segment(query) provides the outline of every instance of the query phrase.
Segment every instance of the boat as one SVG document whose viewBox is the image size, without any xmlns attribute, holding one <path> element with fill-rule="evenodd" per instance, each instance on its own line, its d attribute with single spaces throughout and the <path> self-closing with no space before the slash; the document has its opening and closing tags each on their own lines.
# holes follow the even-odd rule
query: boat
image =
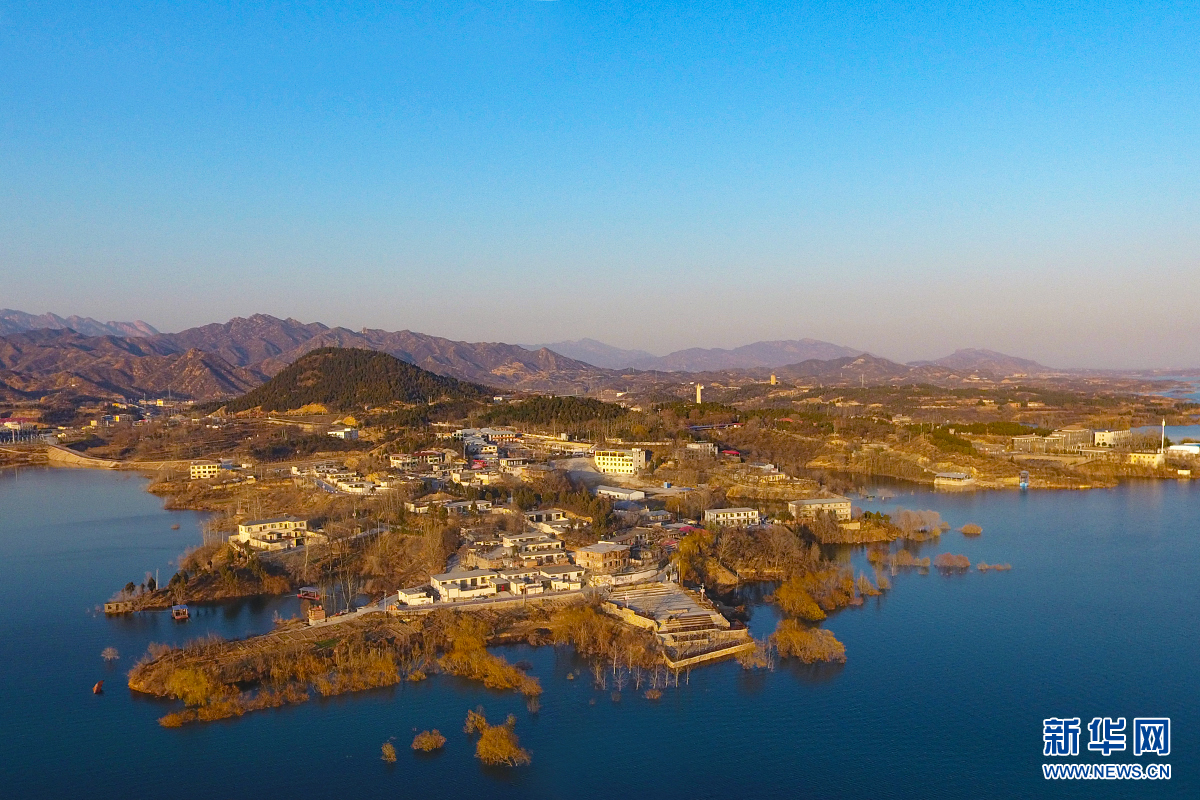
<svg viewBox="0 0 1200 800">
<path fill-rule="evenodd" d="M 305 587 L 301 587 L 298 593 L 299 599 L 314 601 L 319 601 L 321 597 L 319 589 L 316 587 L 307 586 Z"/>
<path fill-rule="evenodd" d="M 188 607 L 182 604 L 172 606 L 171 611 L 172 618 L 177 621 L 185 621 L 189 619 L 190 615 Z"/>
<path fill-rule="evenodd" d="M 94 685 L 93 689 L 93 693 L 97 695 L 103 694 L 103 682 L 105 681 L 101 680 Z"/>
</svg>

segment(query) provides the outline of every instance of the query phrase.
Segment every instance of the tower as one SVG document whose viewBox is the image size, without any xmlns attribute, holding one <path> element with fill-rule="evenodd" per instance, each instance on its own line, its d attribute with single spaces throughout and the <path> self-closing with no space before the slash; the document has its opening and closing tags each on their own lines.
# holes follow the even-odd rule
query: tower
<svg viewBox="0 0 1200 800">
<path fill-rule="evenodd" d="M 702 404 L 702 395 L 703 385 L 698 383 L 696 386 L 696 404 Z"/>
<path fill-rule="evenodd" d="M 777 378 L 776 376 L 773 372 L 770 377 L 770 385 L 774 386 L 777 385 Z"/>
</svg>

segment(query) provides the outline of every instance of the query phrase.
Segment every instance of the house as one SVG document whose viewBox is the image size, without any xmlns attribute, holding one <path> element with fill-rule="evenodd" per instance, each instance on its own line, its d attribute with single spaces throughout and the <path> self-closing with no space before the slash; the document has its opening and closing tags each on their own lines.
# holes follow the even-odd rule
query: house
<svg viewBox="0 0 1200 800">
<path fill-rule="evenodd" d="M 700 455 L 713 457 L 715 458 L 717 454 L 717 444 L 710 442 L 690 442 L 686 444 L 686 449 Z"/>
<path fill-rule="evenodd" d="M 636 448 L 627 450 L 596 450 L 593 457 L 597 470 L 605 474 L 634 475 L 646 468 L 648 462 L 646 450 Z"/>
<path fill-rule="evenodd" d="M 577 565 L 565 564 L 563 565 L 544 566 L 540 570 L 541 577 L 549 584 L 550 591 L 568 591 L 581 589 L 583 585 L 584 569 Z"/>
<path fill-rule="evenodd" d="M 796 520 L 815 519 L 820 511 L 832 512 L 839 522 L 850 521 L 852 514 L 852 507 L 851 500 L 845 497 L 837 495 L 793 500 L 788 503 L 788 510 Z"/>
<path fill-rule="evenodd" d="M 630 546 L 612 542 L 600 541 L 595 544 L 580 548 L 574 551 L 575 565 L 595 573 L 611 574 L 628 566 L 630 558 Z"/>
<path fill-rule="evenodd" d="M 428 585 L 404 589 L 400 589 L 397 593 L 397 600 L 399 605 L 404 606 L 412 606 L 429 605 L 433 603 L 432 587 Z"/>
<path fill-rule="evenodd" d="M 539 565 L 556 563 L 565 553 L 562 541 L 539 532 L 517 534 L 506 534 L 501 536 L 501 547 L 508 548 L 517 562 L 527 565 Z"/>
<path fill-rule="evenodd" d="M 271 551 L 290 549 L 295 547 L 306 539 L 308 533 L 307 520 L 291 516 L 249 521 L 239 524 L 237 533 L 230 536 L 229 541 L 244 544 L 256 549 Z"/>
<path fill-rule="evenodd" d="M 744 507 L 709 509 L 704 512 L 704 522 L 710 522 L 722 526 L 743 526 L 760 524 L 761 516 L 758 510 Z"/>
<path fill-rule="evenodd" d="M 496 582 L 498 591 L 507 591 L 514 595 L 524 596 L 534 594 L 541 594 L 544 590 L 540 568 L 514 568 L 512 569 L 500 570 L 497 574 Z"/>
<path fill-rule="evenodd" d="M 327 435 L 344 440 L 358 440 L 358 430 L 353 428 L 343 426 L 331 429 L 327 433 Z"/>
<path fill-rule="evenodd" d="M 490 570 L 477 569 L 434 575 L 430 579 L 431 586 L 440 602 L 450 602 L 495 596 L 497 589 L 496 584 L 497 572 Z"/>
<path fill-rule="evenodd" d="M 616 500 L 631 501 L 637 501 L 644 500 L 646 496 L 644 492 L 640 490 L 601 485 L 596 487 L 595 492 L 596 496 L 601 497 L 608 497 Z"/>
<path fill-rule="evenodd" d="M 389 456 L 389 461 L 391 468 L 396 469 L 406 470 L 415 468 L 419 463 L 416 455 L 412 454 L 400 453 L 402 454 L 393 454 Z"/>
<path fill-rule="evenodd" d="M 1166 448 L 1166 455 L 1179 458 L 1189 458 L 1200 457 L 1200 444 L 1194 443 L 1182 443 L 1184 444 L 1171 445 Z"/>
<path fill-rule="evenodd" d="M 565 519 L 566 513 L 560 509 L 554 508 L 542 509 L 524 512 L 524 516 L 527 521 L 531 523 L 549 523 L 559 521 Z"/>
<path fill-rule="evenodd" d="M 221 470 L 221 466 L 219 462 L 215 461 L 196 461 L 189 464 L 189 476 L 191 480 L 197 480 L 210 479 L 217 476 Z"/>
<path fill-rule="evenodd" d="M 649 523 L 658 525 L 659 524 L 669 523 L 672 519 L 672 514 L 664 509 L 651 510 L 646 512 L 645 517 Z"/>
<path fill-rule="evenodd" d="M 491 501 L 485 500 L 463 500 L 447 503 L 443 506 L 449 514 L 461 515 L 465 515 L 478 512 L 483 513 L 490 511 L 492 507 Z"/>
</svg>

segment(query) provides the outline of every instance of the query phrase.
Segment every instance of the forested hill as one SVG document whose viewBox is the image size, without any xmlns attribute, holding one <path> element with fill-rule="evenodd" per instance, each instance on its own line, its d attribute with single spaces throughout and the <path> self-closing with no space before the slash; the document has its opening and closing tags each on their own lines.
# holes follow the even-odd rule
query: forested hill
<svg viewBox="0 0 1200 800">
<path fill-rule="evenodd" d="M 382 352 L 351 348 L 321 348 L 309 352 L 281 371 L 268 382 L 226 405 L 226 411 L 233 412 L 259 408 L 265 411 L 282 411 L 296 409 L 312 404 L 320 404 L 332 411 L 357 410 L 366 406 L 381 407 L 396 403 L 418 403 L 442 400 L 484 399 L 493 393 L 484 386 L 434 374 Z"/>
<path fill-rule="evenodd" d="M 511 404 L 490 408 L 480 420 L 483 424 L 494 425 L 498 424 L 571 425 L 597 420 L 615 420 L 628 412 L 621 406 L 590 398 L 578 397 L 553 397 L 539 396 Z"/>
</svg>

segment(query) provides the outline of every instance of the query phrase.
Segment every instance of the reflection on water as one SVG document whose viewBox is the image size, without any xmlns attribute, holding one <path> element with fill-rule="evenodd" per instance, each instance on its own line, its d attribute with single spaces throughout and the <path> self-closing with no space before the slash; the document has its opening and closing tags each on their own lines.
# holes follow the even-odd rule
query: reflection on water
<svg viewBox="0 0 1200 800">
<path fill-rule="evenodd" d="M 1011 574 L 898 572 L 889 593 L 833 615 L 826 624 L 847 646 L 846 665 L 781 664 L 774 672 L 745 673 L 732 661 L 694 670 L 655 702 L 627 688 L 619 703 L 592 685 L 591 669 L 569 649 L 515 645 L 498 648 L 511 662 L 526 661 L 545 688 L 539 713 L 528 713 L 521 698 L 446 677 L 247 715 L 242 719 L 175 730 L 161 729 L 155 720 L 175 704 L 134 695 L 123 687 L 124 674 L 151 642 L 181 642 L 198 635 L 242 636 L 271 630 L 274 617 L 299 614 L 298 598 L 258 598 L 194 606 L 192 620 L 181 626 L 162 613 L 106 618 L 91 610 L 125 580 L 158 569 L 170 575 L 174 558 L 199 540 L 199 515 L 165 511 L 135 476 L 86 471 L 30 470 L 0 474 L 0 720 L 9 736 L 0 774 L 3 796 L 63 797 L 83 789 L 99 799 L 168 791 L 174 798 L 231 797 L 472 794 L 494 798 L 650 796 L 663 798 L 798 797 L 1095 797 L 1095 785 L 1048 785 L 1040 778 L 1042 716 L 1171 716 L 1178 738 L 1172 782 L 1151 787 L 1104 786 L 1106 796 L 1194 797 L 1200 794 L 1194 673 L 1200 658 L 1195 613 L 1200 597 L 1199 487 L 1193 483 L 1141 481 L 1093 492 L 978 492 L 940 494 L 899 487 L 893 500 L 859 501 L 870 510 L 891 512 L 898 506 L 935 509 L 954 527 L 979 522 L 984 535 L 971 539 L 953 531 L 915 547 L 922 556 L 946 551 L 1014 565 Z M 518 735 L 535 760 L 527 769 L 494 772 L 479 767 L 461 730 L 465 711 L 482 703 L 490 720 L 516 714 Z M 754 636 L 768 636 L 779 620 L 775 607 L 761 603 L 770 585 L 749 585 L 739 589 Z M 407 749 L 415 731 L 438 727 L 449 739 L 443 753 L 419 759 Z M 862 548 L 838 547 L 839 558 L 869 572 Z M 401 757 L 390 767 L 379 759 L 380 744 L 392 739 Z M 99 656 L 108 645 L 120 650 L 120 661 L 107 665 Z M 107 691 L 94 697 L 90 686 L 103 677 Z"/>
</svg>

